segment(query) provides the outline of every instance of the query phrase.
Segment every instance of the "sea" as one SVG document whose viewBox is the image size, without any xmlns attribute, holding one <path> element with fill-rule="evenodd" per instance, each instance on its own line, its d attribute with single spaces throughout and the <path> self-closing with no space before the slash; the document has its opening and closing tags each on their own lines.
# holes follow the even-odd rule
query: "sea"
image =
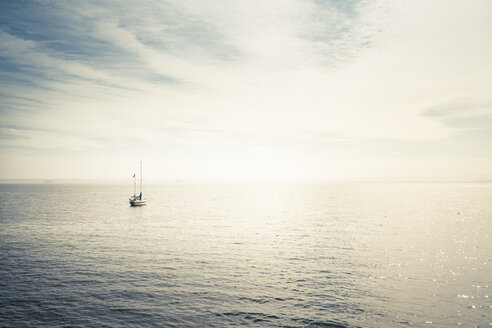
<svg viewBox="0 0 492 328">
<path fill-rule="evenodd" d="M 144 185 L 143 193 L 148 203 L 143 207 L 129 207 L 128 198 L 133 192 L 133 185 L 39 184 L 0 184 L 0 327 L 7 327 L 341 327 L 492 327 L 492 184 L 438 183 L 244 183 L 238 184 L 170 183 L 159 185 Z"/>
</svg>

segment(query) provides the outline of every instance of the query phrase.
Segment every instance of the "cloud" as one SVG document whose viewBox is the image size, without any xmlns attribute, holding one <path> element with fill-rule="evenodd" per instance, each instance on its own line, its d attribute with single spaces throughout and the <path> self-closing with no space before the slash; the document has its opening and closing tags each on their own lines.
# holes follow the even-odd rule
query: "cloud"
<svg viewBox="0 0 492 328">
<path fill-rule="evenodd" d="M 462 102 L 458 102 L 448 103 L 433 106 L 424 111 L 425 116 L 440 118 L 454 118 L 473 117 L 480 118 L 480 117 L 492 115 L 492 103 Z"/>
<path fill-rule="evenodd" d="M 456 128 L 462 133 L 475 134 L 481 130 L 485 133 L 485 136 L 489 136 L 492 129 L 492 103 L 490 102 L 457 101 L 433 106 L 424 111 L 423 115 L 439 121 L 448 126 Z M 475 142 L 478 144 L 481 142 Z"/>
<path fill-rule="evenodd" d="M 31 2 L 25 5 L 5 4 L 0 33 L 0 84 L 0 119 L 9 130 L 3 130 L 1 146 L 22 149 L 59 149 L 68 153 L 75 149 L 90 158 L 103 149 L 118 157 L 130 147 L 140 154 L 172 155 L 181 165 L 191 158 L 208 157 L 209 163 L 224 162 L 239 164 L 246 157 L 264 157 L 263 163 L 292 161 L 297 169 L 303 166 L 294 160 L 298 155 L 325 164 L 334 159 L 365 158 L 373 152 L 382 156 L 400 148 L 410 154 L 424 143 L 441 143 L 446 146 L 474 122 L 488 115 L 492 46 L 488 40 L 487 2 L 464 3 L 460 2 L 400 3 L 382 1 L 239 1 L 214 3 L 195 1 L 108 2 L 102 3 L 90 1 L 78 4 Z"/>
<path fill-rule="evenodd" d="M 66 74 L 89 80 L 110 81 L 111 77 L 106 73 L 96 70 L 89 66 L 76 61 L 69 61 L 51 56 L 36 42 L 29 40 L 25 40 L 11 35 L 3 31 L 0 31 L 0 56 L 12 63 L 29 70 L 45 71 L 49 70 L 53 72 L 60 71 Z M 52 78 L 56 76 L 48 76 Z"/>
<path fill-rule="evenodd" d="M 0 145 L 9 147 L 35 149 L 40 150 L 61 149 L 73 151 L 78 151 L 90 148 L 102 148 L 100 144 L 85 138 L 76 137 L 71 135 L 65 135 L 57 133 L 45 131 L 39 131 L 14 128 L 2 127 L 0 130 Z"/>
</svg>

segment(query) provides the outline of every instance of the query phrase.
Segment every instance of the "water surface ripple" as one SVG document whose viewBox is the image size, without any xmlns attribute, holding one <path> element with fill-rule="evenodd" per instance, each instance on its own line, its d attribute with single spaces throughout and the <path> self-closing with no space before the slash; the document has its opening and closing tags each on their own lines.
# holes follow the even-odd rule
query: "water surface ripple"
<svg viewBox="0 0 492 328">
<path fill-rule="evenodd" d="M 176 184 L 147 186 L 145 192 L 149 202 L 145 208 L 131 208 L 126 201 L 133 186 L 115 185 L 0 185 L 0 327 L 49 327 L 60 326 L 113 327 L 197 326 L 220 327 L 235 325 L 266 327 L 448 327 L 463 325 L 467 328 L 492 326 L 492 239 L 492 184 L 253 184 L 229 185 Z"/>
</svg>

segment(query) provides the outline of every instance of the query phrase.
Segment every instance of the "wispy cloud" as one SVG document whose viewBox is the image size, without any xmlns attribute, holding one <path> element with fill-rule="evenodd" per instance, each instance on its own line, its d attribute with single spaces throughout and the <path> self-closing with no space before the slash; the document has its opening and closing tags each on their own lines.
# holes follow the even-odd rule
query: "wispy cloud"
<svg viewBox="0 0 492 328">
<path fill-rule="evenodd" d="M 208 157 L 210 163 L 236 161 L 227 156 L 263 156 L 278 164 L 292 162 L 293 170 L 301 170 L 296 157 L 306 157 L 306 162 L 332 163 L 335 158 L 367 158 L 371 153 L 392 154 L 394 142 L 411 153 L 426 142 L 451 142 L 471 125 L 455 121 L 488 116 L 489 92 L 492 49 L 487 32 L 491 26 L 486 14 L 491 3 L 478 1 L 470 4 L 455 2 L 397 3 L 390 1 L 266 1 L 201 2 L 197 1 L 98 2 L 90 1 L 77 4 L 54 2 L 1 3 L 0 48 L 0 117 L 3 127 L 0 145 L 9 149 L 57 149 L 69 154 L 80 153 L 97 160 L 102 148 L 117 157 L 130 147 L 139 157 L 175 156 L 176 163 L 187 163 L 195 156 Z"/>
<path fill-rule="evenodd" d="M 77 151 L 84 150 L 88 148 L 102 148 L 102 146 L 96 142 L 91 141 L 87 138 L 82 138 L 69 135 L 65 135 L 47 131 L 39 131 L 16 128 L 0 128 L 0 145 L 19 148 L 37 149 L 39 150 L 58 149 L 73 150 Z"/>
<path fill-rule="evenodd" d="M 453 118 L 474 117 L 478 118 L 486 116 L 492 115 L 492 103 L 486 103 L 468 102 L 460 101 L 462 102 L 447 103 L 434 106 L 427 109 L 423 114 L 430 117 L 443 118 Z"/>
</svg>

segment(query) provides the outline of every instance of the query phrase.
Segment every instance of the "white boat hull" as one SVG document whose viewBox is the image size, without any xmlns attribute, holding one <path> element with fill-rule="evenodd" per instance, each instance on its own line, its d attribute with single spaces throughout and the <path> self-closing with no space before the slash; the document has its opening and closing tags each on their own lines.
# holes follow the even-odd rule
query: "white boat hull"
<svg viewBox="0 0 492 328">
<path fill-rule="evenodd" d="M 131 199 L 131 197 L 129 201 L 131 207 L 132 206 L 141 206 L 146 205 L 146 200 L 135 199 Z"/>
</svg>

